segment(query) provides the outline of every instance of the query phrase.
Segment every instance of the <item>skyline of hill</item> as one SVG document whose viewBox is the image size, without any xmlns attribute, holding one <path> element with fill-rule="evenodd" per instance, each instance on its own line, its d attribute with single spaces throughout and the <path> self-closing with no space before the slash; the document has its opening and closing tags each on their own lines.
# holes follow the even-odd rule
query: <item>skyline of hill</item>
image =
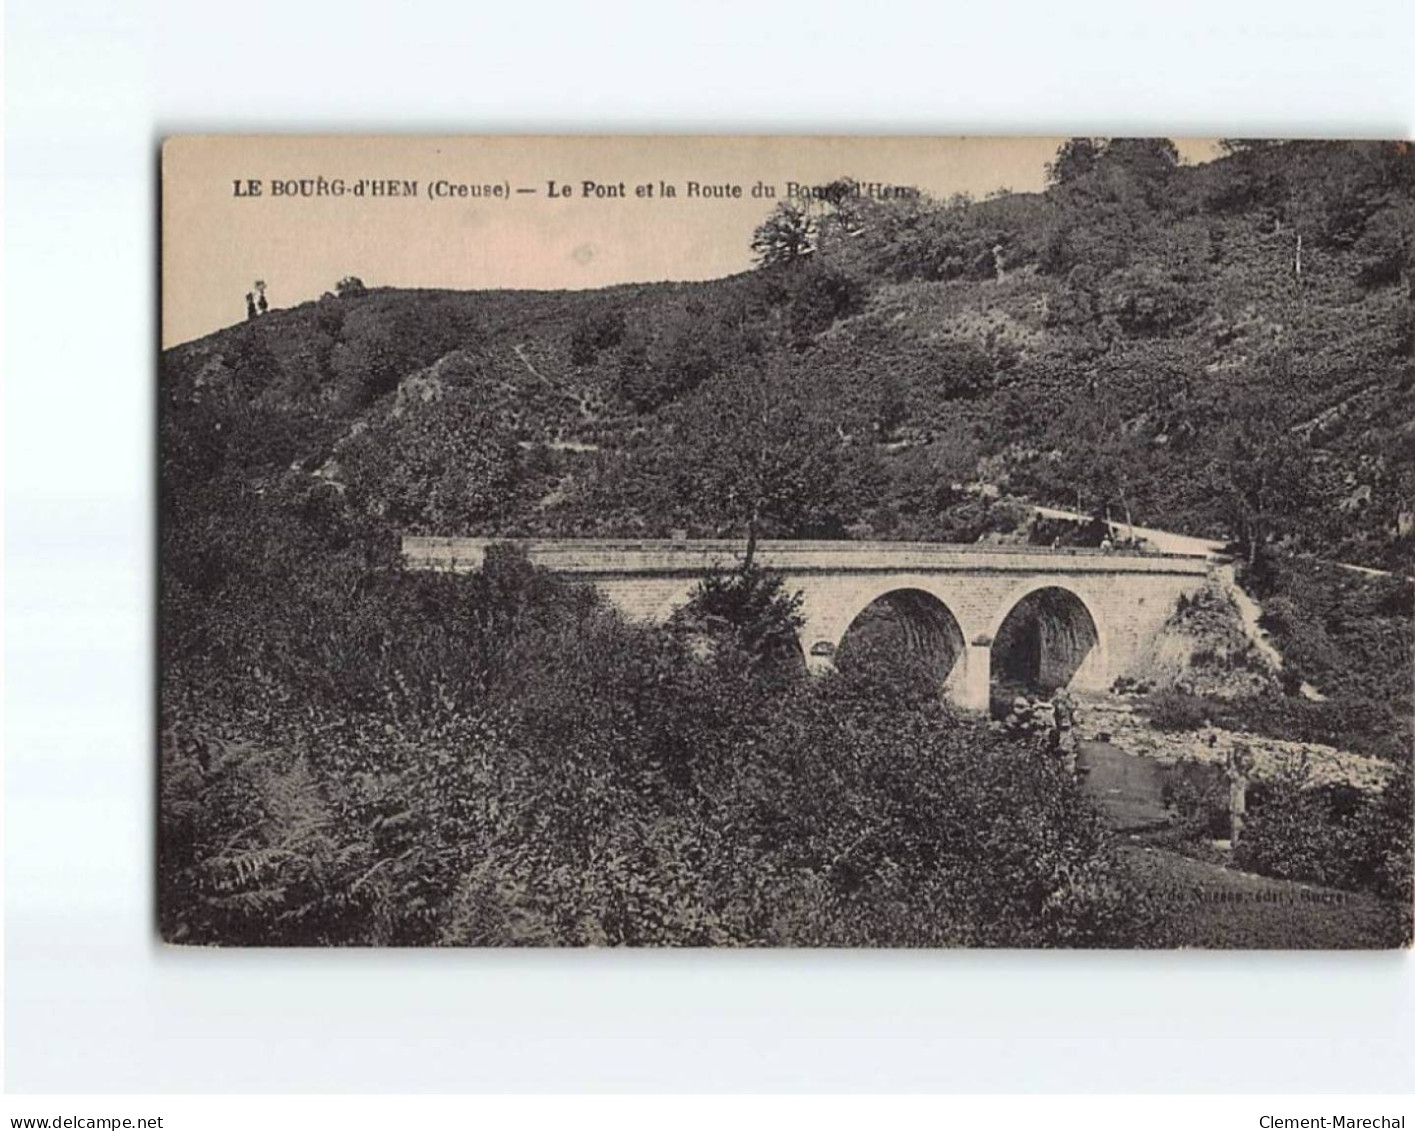
<svg viewBox="0 0 1415 1131">
<path fill-rule="evenodd" d="M 222 446 L 263 477 L 300 465 L 306 483 L 350 488 L 368 512 L 425 533 L 556 534 L 743 533 L 744 511 L 720 496 L 761 490 L 761 468 L 745 469 L 756 485 L 724 484 L 720 457 L 753 437 L 798 452 L 814 478 L 811 491 L 765 502 L 760 529 L 776 536 L 975 537 L 997 523 L 954 485 L 980 481 L 1008 494 L 1205 536 L 1284 541 L 1295 551 L 1397 569 L 1409 557 L 1415 433 L 1411 249 L 1411 156 L 1388 145 L 1306 143 L 1248 146 L 1205 166 L 1174 166 L 1159 143 L 1133 143 L 1129 154 L 1100 147 L 1077 168 L 1060 163 L 1047 193 L 944 202 L 843 199 L 810 215 L 810 254 L 721 280 L 560 292 L 372 290 L 284 309 L 163 352 L 164 394 L 171 416 L 202 428 L 230 416 Z M 229 430 L 249 414 L 260 441 L 236 454 Z M 746 402 L 758 417 L 721 427 Z"/>
</svg>

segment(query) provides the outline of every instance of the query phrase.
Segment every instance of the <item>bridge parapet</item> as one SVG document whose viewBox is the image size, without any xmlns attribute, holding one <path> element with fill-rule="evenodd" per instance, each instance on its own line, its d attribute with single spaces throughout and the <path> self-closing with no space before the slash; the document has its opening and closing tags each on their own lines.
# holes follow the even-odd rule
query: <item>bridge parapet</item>
<svg viewBox="0 0 1415 1131">
<path fill-rule="evenodd" d="M 940 571 L 1051 574 L 1175 573 L 1189 575 L 1206 575 L 1209 559 L 1202 555 L 1109 552 L 1088 549 L 903 542 L 819 541 L 769 540 L 758 543 L 756 558 L 761 567 L 788 574 Z M 693 575 L 741 565 L 746 544 L 733 540 L 577 540 L 456 538 L 409 535 L 402 539 L 403 560 L 407 568 L 463 572 L 479 569 L 491 544 L 504 543 L 521 546 L 532 563 L 559 573 L 605 577 L 640 574 Z"/>
</svg>

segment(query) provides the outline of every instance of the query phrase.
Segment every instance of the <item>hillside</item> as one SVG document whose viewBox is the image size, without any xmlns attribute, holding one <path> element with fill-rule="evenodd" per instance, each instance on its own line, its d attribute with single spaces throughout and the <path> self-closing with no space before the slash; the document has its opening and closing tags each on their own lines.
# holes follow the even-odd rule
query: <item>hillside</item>
<svg viewBox="0 0 1415 1131">
<path fill-rule="evenodd" d="M 281 310 L 163 354 L 163 383 L 170 473 L 182 477 L 183 443 L 233 456 L 245 479 L 334 484 L 397 527 L 443 533 L 725 533 L 742 529 L 743 513 L 720 498 L 723 413 L 752 403 L 756 428 L 813 460 L 814 490 L 764 508 L 763 533 L 973 538 L 993 522 L 952 485 L 979 479 L 1010 493 L 1200 535 L 1280 542 L 1297 551 L 1387 568 L 1409 563 L 1415 462 L 1415 322 L 1412 318 L 1411 157 L 1390 148 L 1304 145 L 1252 148 L 1201 168 L 1154 168 L 1103 162 L 1040 196 L 943 203 L 847 201 L 819 219 L 816 254 L 747 275 L 700 284 L 626 286 L 585 293 L 372 291 Z"/>
<path fill-rule="evenodd" d="M 1047 194 L 947 201 L 874 201 L 843 191 L 807 212 L 782 205 L 757 233 L 764 268 L 720 281 L 553 293 L 365 290 L 360 283 L 166 351 L 162 357 L 164 577 L 174 639 L 204 640 L 226 597 L 238 605 L 288 570 L 391 565 L 399 533 L 586 536 L 759 535 L 973 540 L 1017 530 L 1028 514 L 1011 500 L 1025 498 L 1237 543 L 1254 594 L 1311 590 L 1309 557 L 1409 571 L 1415 515 L 1415 158 L 1396 145 L 1236 145 L 1231 156 L 1197 168 L 1174 167 L 1161 143 L 1114 143 L 1102 150 L 1079 138 L 1061 150 Z M 1350 582 L 1345 621 L 1309 599 L 1275 606 L 1277 640 L 1319 687 L 1355 695 L 1357 683 L 1399 711 L 1404 670 L 1389 659 L 1409 651 L 1409 588 L 1377 578 Z"/>
</svg>

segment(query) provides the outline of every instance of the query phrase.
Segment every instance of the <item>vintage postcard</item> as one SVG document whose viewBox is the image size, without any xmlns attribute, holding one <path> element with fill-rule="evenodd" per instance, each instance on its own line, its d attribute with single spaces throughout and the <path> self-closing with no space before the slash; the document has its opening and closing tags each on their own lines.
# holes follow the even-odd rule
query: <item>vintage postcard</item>
<svg viewBox="0 0 1415 1131">
<path fill-rule="evenodd" d="M 161 167 L 159 921 L 169 943 L 238 946 L 1393 948 L 1411 943 L 1415 469 L 1415 155 L 1407 143 L 1101 138 L 186 136 L 166 140 Z"/>
</svg>

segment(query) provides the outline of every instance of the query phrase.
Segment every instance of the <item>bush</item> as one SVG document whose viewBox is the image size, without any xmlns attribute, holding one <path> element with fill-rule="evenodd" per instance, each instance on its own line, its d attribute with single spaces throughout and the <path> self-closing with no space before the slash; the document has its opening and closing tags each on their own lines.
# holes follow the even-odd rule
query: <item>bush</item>
<svg viewBox="0 0 1415 1131">
<path fill-rule="evenodd" d="M 1310 787 L 1307 766 L 1294 766 L 1250 791 L 1252 810 L 1247 817 L 1235 860 L 1247 869 L 1278 878 L 1313 882 L 1334 887 L 1351 887 L 1357 847 L 1353 822 L 1335 818 L 1328 793 Z"/>
<path fill-rule="evenodd" d="M 531 457 L 519 447 L 515 431 L 500 415 L 485 408 L 476 390 L 455 387 L 433 402 L 412 401 L 401 414 L 388 416 L 351 438 L 339 454 L 349 486 L 349 499 L 401 532 L 447 535 L 494 534 L 519 502 L 519 493 L 529 480 Z"/>
<path fill-rule="evenodd" d="M 1256 695 L 1212 703 L 1212 716 L 1216 722 L 1230 729 L 1249 731 L 1291 741 L 1317 743 L 1397 761 L 1408 758 L 1409 742 L 1403 734 L 1397 712 L 1348 699 L 1337 699 L 1320 702 L 1293 696 Z"/>
<path fill-rule="evenodd" d="M 687 310 L 656 338 L 649 340 L 634 336 L 626 340 L 620 354 L 617 379 L 617 394 L 638 413 L 650 412 L 689 393 L 721 371 L 726 351 L 714 332 L 716 328 L 697 310 Z"/>
<path fill-rule="evenodd" d="M 297 757 L 198 732 L 173 729 L 164 734 L 162 745 L 159 916 L 163 936 L 171 942 L 216 942 L 239 945 L 313 945 L 347 941 L 355 931 L 372 940 L 381 937 L 378 921 L 388 907 L 377 905 L 377 886 L 364 890 L 358 875 L 372 864 L 369 845 L 342 834 L 306 763 Z"/>
<path fill-rule="evenodd" d="M 1395 774 L 1382 792 L 1374 796 L 1347 788 L 1312 786 L 1306 764 L 1290 767 L 1286 772 L 1249 790 L 1249 812 L 1236 854 L 1239 865 L 1265 875 L 1375 894 L 1395 905 L 1407 917 L 1405 931 L 1409 938 L 1408 917 L 1412 892 L 1411 773 L 1408 764 Z"/>
<path fill-rule="evenodd" d="M 798 632 L 804 622 L 799 612 L 802 594 L 785 592 L 781 578 L 752 565 L 730 573 L 711 573 L 699 583 L 688 603 L 675 613 L 670 626 L 706 642 L 716 651 L 727 648 L 764 676 L 798 673 L 804 666 Z"/>
<path fill-rule="evenodd" d="M 1187 839 L 1224 839 L 1231 835 L 1229 782 L 1222 768 L 1212 764 L 1180 761 L 1170 768 L 1165 777 L 1162 789 L 1162 802 L 1175 810 L 1179 834 Z"/>
<path fill-rule="evenodd" d="M 1359 258 L 1358 280 L 1363 286 L 1374 287 L 1400 282 L 1415 262 L 1415 209 L 1385 208 L 1370 218 L 1354 248 Z"/>
<path fill-rule="evenodd" d="M 620 311 L 611 311 L 582 316 L 577 320 L 571 332 L 569 346 L 570 358 L 573 365 L 583 367 L 594 364 L 600 351 L 618 346 L 625 335 L 626 325 L 624 314 Z"/>
<path fill-rule="evenodd" d="M 1204 698 L 1183 692 L 1171 691 L 1152 695 L 1147 704 L 1151 726 L 1159 730 L 1173 732 L 1195 731 L 1201 728 L 1210 717 L 1213 706 Z"/>
<path fill-rule="evenodd" d="M 770 278 L 769 301 L 784 308 L 790 332 L 790 341 L 797 349 L 812 345 L 815 336 L 839 320 L 863 310 L 868 291 L 862 279 L 836 264 L 813 260 L 776 268 Z"/>
<path fill-rule="evenodd" d="M 1203 299 L 1191 281 L 1173 277 L 1155 268 L 1132 268 L 1115 274 L 1108 279 L 1101 297 L 1102 311 L 1114 317 L 1125 333 L 1134 336 L 1165 336 L 1193 321 L 1203 311 Z"/>
</svg>

